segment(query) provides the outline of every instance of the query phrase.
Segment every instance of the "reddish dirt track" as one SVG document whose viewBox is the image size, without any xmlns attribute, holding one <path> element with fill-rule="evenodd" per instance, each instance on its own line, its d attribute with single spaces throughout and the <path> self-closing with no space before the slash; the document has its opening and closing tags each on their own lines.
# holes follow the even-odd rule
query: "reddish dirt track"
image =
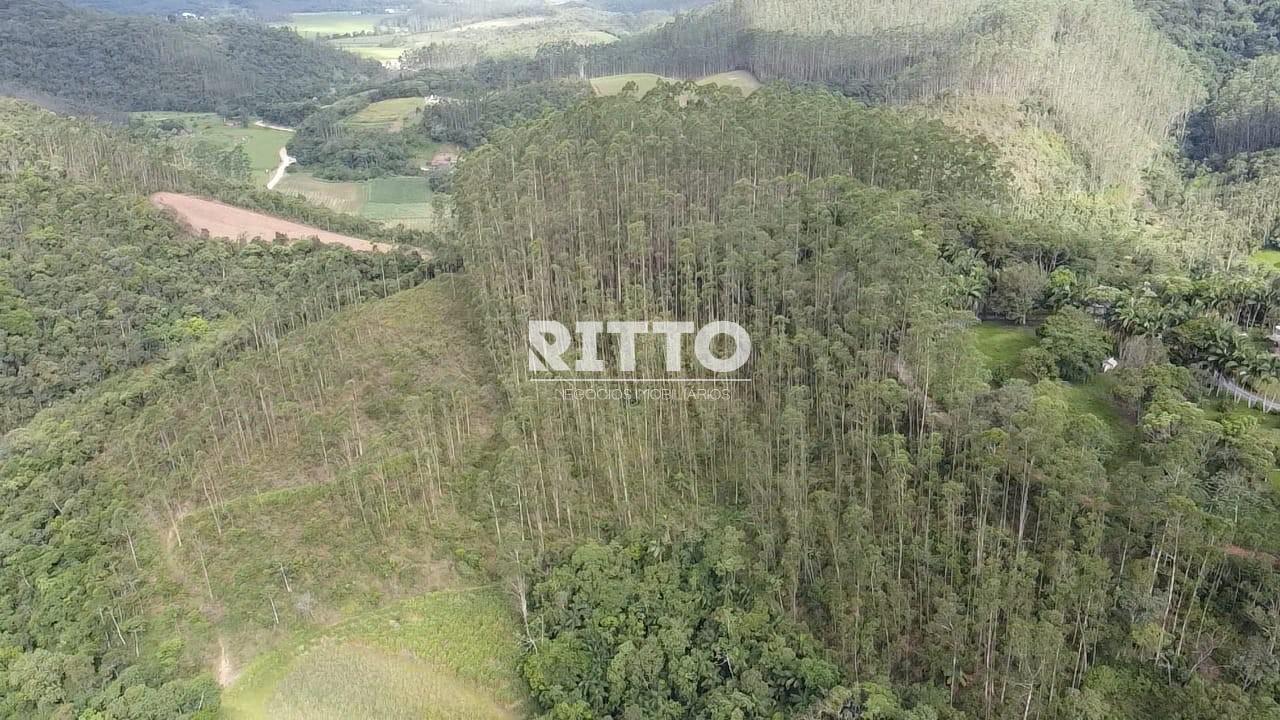
<svg viewBox="0 0 1280 720">
<path fill-rule="evenodd" d="M 176 193 L 163 192 L 152 195 L 150 199 L 155 206 L 170 213 L 197 234 L 207 230 L 210 236 L 232 240 L 260 238 L 271 242 L 279 233 L 295 241 L 313 237 L 326 244 L 339 244 L 358 251 L 371 252 L 388 252 L 397 249 L 394 245 L 372 242 L 319 229 L 219 202 Z"/>
</svg>

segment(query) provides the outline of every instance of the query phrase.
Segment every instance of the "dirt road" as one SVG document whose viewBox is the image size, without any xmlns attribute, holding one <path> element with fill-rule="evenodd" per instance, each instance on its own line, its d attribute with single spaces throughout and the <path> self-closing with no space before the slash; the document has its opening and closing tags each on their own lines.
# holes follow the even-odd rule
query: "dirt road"
<svg viewBox="0 0 1280 720">
<path fill-rule="evenodd" d="M 275 188 L 278 183 L 282 180 L 289 166 L 297 162 L 295 158 L 287 154 L 287 149 L 282 146 L 279 150 L 280 163 L 277 167 L 273 175 L 267 183 L 266 188 L 270 190 Z"/>
<path fill-rule="evenodd" d="M 296 131 L 292 128 L 266 123 L 260 120 L 254 122 L 254 125 L 264 128 L 286 132 L 294 132 Z"/>
<path fill-rule="evenodd" d="M 163 192 L 152 195 L 150 199 L 153 205 L 172 214 L 181 222 L 197 234 L 207 231 L 210 236 L 232 240 L 260 238 L 269 241 L 280 235 L 296 240 L 316 237 L 322 243 L 342 245 L 357 251 L 370 252 L 388 252 L 396 250 L 396 246 L 384 243 L 376 243 L 319 229 L 268 215 L 239 208 L 220 202 L 176 193 Z"/>
<path fill-rule="evenodd" d="M 1217 375 L 1216 381 L 1219 388 L 1225 390 L 1238 401 L 1246 404 L 1251 408 L 1256 407 L 1268 413 L 1280 413 L 1280 403 L 1248 390 L 1221 375 Z"/>
</svg>

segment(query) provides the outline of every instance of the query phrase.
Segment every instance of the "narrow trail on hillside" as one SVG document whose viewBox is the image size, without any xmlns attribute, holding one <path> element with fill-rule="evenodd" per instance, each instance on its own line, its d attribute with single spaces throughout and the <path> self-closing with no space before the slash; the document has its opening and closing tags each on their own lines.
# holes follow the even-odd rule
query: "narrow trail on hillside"
<svg viewBox="0 0 1280 720">
<path fill-rule="evenodd" d="M 217 681 L 220 687 L 227 688 L 237 679 L 238 675 L 235 671 L 227 651 L 225 640 L 219 636 L 218 641 L 220 654 L 217 672 Z"/>
<path fill-rule="evenodd" d="M 267 183 L 266 188 L 270 190 L 274 189 L 278 183 L 282 180 L 289 166 L 297 162 L 296 158 L 288 155 L 286 147 L 281 147 L 279 150 L 280 163 Z"/>
</svg>

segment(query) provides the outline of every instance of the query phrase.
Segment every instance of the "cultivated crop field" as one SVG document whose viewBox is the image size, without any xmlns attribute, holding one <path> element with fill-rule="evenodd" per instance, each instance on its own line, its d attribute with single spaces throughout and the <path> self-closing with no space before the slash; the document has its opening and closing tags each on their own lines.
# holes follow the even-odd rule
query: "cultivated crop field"
<svg viewBox="0 0 1280 720">
<path fill-rule="evenodd" d="M 177 193 L 161 192 L 151 196 L 151 204 L 174 215 L 176 219 L 196 234 L 208 233 L 211 237 L 232 240 L 259 238 L 270 242 L 279 235 L 296 241 L 317 237 L 322 243 L 343 245 L 357 251 L 380 252 L 391 251 L 393 247 L 383 243 L 376 243 L 323 230 L 215 201 Z"/>
<path fill-rule="evenodd" d="M 408 227 L 421 228 L 429 226 L 434 218 L 434 212 L 431 202 L 432 194 L 425 179 L 412 177 L 390 177 L 373 179 L 365 183 L 367 200 L 360 214 L 366 217 L 390 224 L 403 224 Z"/>
<path fill-rule="evenodd" d="M 432 203 L 433 195 L 425 177 L 388 177 L 356 182 L 321 180 L 306 172 L 288 173 L 275 189 L 281 192 L 299 194 L 312 202 L 337 211 L 359 215 L 390 224 L 401 224 L 413 228 L 426 228 L 432 225 L 435 215 Z"/>
<path fill-rule="evenodd" d="M 614 42 L 620 36 L 639 27 L 621 14 L 578 7 L 550 7 L 546 14 L 497 18 L 480 18 L 464 21 L 452 27 L 416 33 L 382 33 L 377 35 L 346 38 L 334 38 L 329 41 L 350 52 L 384 62 L 396 61 L 405 50 L 432 45 L 454 45 L 472 48 L 488 56 L 531 55 L 542 45 L 557 42 L 572 42 L 580 44 L 600 44 Z M 326 28 L 325 32 L 315 31 L 311 35 L 342 34 L 353 30 L 333 31 L 332 27 L 346 27 L 342 22 L 326 24 L 313 19 L 299 27 L 312 28 Z M 654 23 L 667 16 L 662 13 L 652 13 Z M 363 16 L 375 24 L 378 16 Z M 362 29 L 373 30 L 371 25 Z"/>
<path fill-rule="evenodd" d="M 367 36 L 330 40 L 334 45 L 354 54 L 381 62 L 385 64 L 398 60 L 404 52 L 414 46 L 409 40 L 410 36 L 397 34 L 393 35 L 383 35 Z"/>
</svg>

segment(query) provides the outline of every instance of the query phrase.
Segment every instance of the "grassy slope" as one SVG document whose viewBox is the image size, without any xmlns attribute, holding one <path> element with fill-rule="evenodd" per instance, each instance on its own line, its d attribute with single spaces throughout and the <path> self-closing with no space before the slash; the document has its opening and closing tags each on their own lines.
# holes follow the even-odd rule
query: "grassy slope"
<svg viewBox="0 0 1280 720">
<path fill-rule="evenodd" d="M 289 27 L 304 37 L 374 31 L 378 22 L 383 16 L 371 14 L 356 14 L 349 12 L 305 12 L 303 13 L 292 13 L 288 22 L 278 24 Z"/>
<path fill-rule="evenodd" d="M 194 136 L 227 147 L 242 145 L 247 153 L 254 176 L 255 183 L 265 185 L 279 163 L 279 150 L 287 144 L 291 133 L 251 125 L 246 127 L 230 125 L 216 114 L 209 113 L 157 112 L 142 112 L 131 114 L 145 122 L 154 123 L 164 120 L 180 120 L 185 121 Z"/>
<path fill-rule="evenodd" d="M 90 476 L 127 482 L 150 525 L 135 532 L 136 553 L 155 590 L 157 627 L 170 627 L 224 683 L 232 681 L 257 654 L 327 635 L 321 629 L 362 616 L 374 618 L 368 629 L 342 635 L 370 672 L 365 686 L 348 682 L 356 708 L 386 674 L 398 688 L 435 687 L 456 701 L 480 704 L 459 716 L 489 717 L 520 700 L 512 670 L 510 618 L 501 601 L 490 600 L 482 612 L 437 604 L 412 605 L 422 593 L 487 585 L 493 580 L 474 558 L 497 556 L 472 509 L 485 507 L 472 494 L 489 460 L 502 403 L 474 322 L 468 286 L 462 280 L 447 278 L 361 306 L 283 338 L 274 352 L 250 353 L 192 382 L 181 394 L 157 399 L 115 434 L 118 440 L 88 467 Z M 284 702 L 306 708 L 310 692 L 332 691 L 332 681 L 316 682 L 333 668 L 306 663 L 282 677 Z M 435 653 L 435 646 L 469 647 L 477 631 L 487 637 L 466 657 Z M 432 656 L 426 659 L 366 652 L 365 645 L 413 653 L 416 647 Z M 378 610 L 406 601 L 410 616 L 378 620 Z M 381 622 L 406 624 L 410 631 L 388 635 Z M 395 648 L 397 637 L 422 644 Z"/>
<path fill-rule="evenodd" d="M 1257 263 L 1274 267 L 1280 270 L 1280 250 L 1261 250 L 1251 256 L 1251 260 Z"/>
<path fill-rule="evenodd" d="M 1018 366 L 1020 352 L 1038 344 L 1034 328 L 1003 323 L 983 322 L 971 329 L 971 335 L 978 349 L 986 359 L 988 369 L 994 373 L 1008 377 L 1019 377 Z M 1105 375 L 1097 375 L 1083 383 L 1063 383 L 1066 400 L 1075 411 L 1094 415 L 1105 423 L 1119 446 L 1128 446 L 1135 437 L 1135 430 L 1112 399 L 1113 378 Z"/>
<path fill-rule="evenodd" d="M 516 680 L 515 666 L 519 655 L 518 630 L 505 597 L 491 587 L 474 590 L 434 593 L 402 602 L 298 639 L 258 658 L 223 696 L 223 716 L 229 720 L 306 719 L 365 717 L 446 720 L 463 717 L 479 720 L 513 718 L 524 697 Z"/>
<path fill-rule="evenodd" d="M 728 87 L 735 87 L 741 90 L 744 95 L 750 95 L 764 85 L 750 72 L 740 70 L 715 74 L 703 78 L 698 81 L 699 84 L 713 84 Z"/>
<path fill-rule="evenodd" d="M 372 130 L 398 131 L 408 122 L 421 115 L 425 100 L 420 97 L 390 99 L 372 103 L 346 121 L 348 125 L 361 129 Z"/>
</svg>

